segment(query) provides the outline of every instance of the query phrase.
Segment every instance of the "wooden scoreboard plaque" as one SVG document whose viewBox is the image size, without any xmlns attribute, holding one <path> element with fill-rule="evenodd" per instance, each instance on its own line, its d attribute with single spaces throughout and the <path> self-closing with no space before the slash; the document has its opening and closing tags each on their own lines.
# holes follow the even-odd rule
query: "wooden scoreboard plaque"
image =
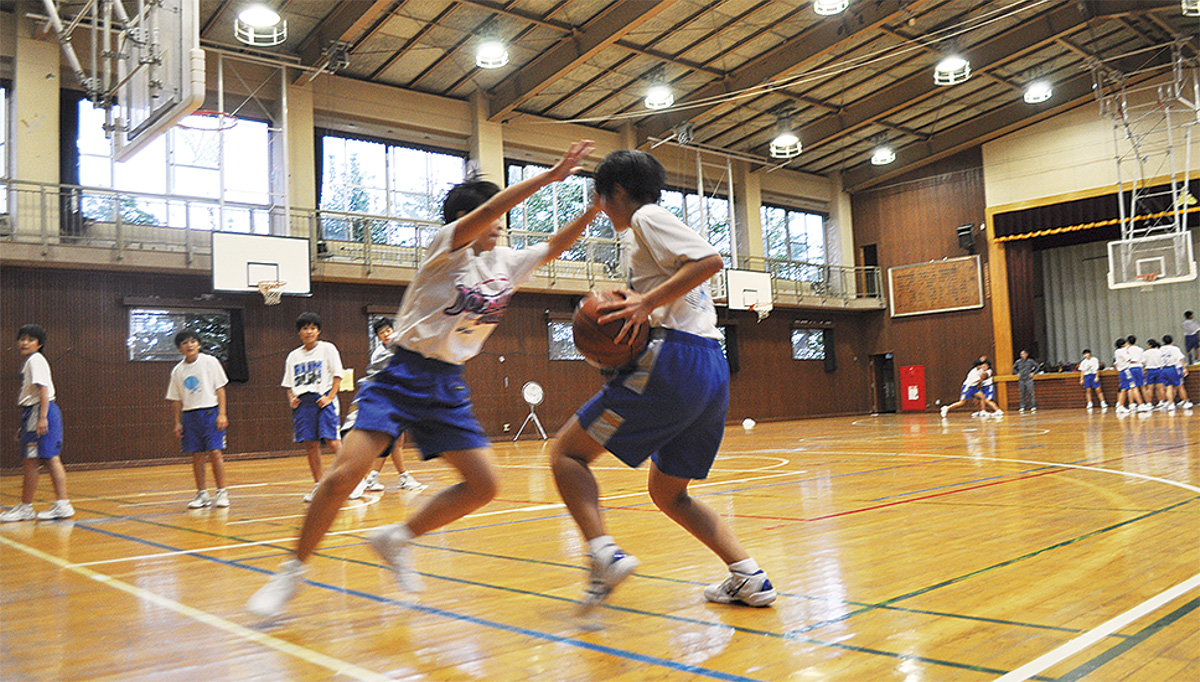
<svg viewBox="0 0 1200 682">
<path fill-rule="evenodd" d="M 896 317 L 979 308 L 984 306 L 980 259 L 977 255 L 888 268 L 891 317 Z"/>
</svg>

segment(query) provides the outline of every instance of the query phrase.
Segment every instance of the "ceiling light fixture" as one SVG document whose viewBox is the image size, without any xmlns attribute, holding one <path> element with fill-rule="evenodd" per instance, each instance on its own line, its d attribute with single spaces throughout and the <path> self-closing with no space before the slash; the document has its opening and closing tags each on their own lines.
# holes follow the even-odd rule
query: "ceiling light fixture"
<svg viewBox="0 0 1200 682">
<path fill-rule="evenodd" d="M 1200 17 L 1200 0 L 1181 0 L 1181 8 L 1183 16 L 1196 17 Z"/>
<path fill-rule="evenodd" d="M 873 165 L 879 166 L 891 164 L 895 161 L 896 157 L 895 151 L 888 146 L 883 145 L 876 148 L 873 153 L 870 160 Z"/>
<path fill-rule="evenodd" d="M 790 113 L 779 114 L 776 125 L 776 136 L 769 145 L 770 156 L 774 158 L 789 159 L 796 157 L 802 152 L 802 145 L 798 137 L 793 130 L 791 117 Z"/>
<path fill-rule="evenodd" d="M 481 68 L 488 69 L 501 68 L 509 63 L 509 55 L 506 44 L 498 38 L 484 38 L 477 47 L 476 54 L 476 65 Z"/>
<path fill-rule="evenodd" d="M 1023 98 L 1026 103 L 1033 104 L 1044 102 L 1050 99 L 1053 94 L 1053 90 L 1049 81 L 1039 80 L 1031 83 L 1027 86 L 1024 92 Z"/>
<path fill-rule="evenodd" d="M 849 0 L 814 0 L 813 5 L 813 9 L 816 14 L 824 16 L 828 16 L 840 14 L 848 8 Z"/>
<path fill-rule="evenodd" d="M 660 64 L 652 69 L 645 77 L 649 84 L 644 101 L 644 106 L 649 109 L 654 110 L 664 109 L 671 106 L 674 102 L 673 91 L 667 83 L 664 66 Z"/>
<path fill-rule="evenodd" d="M 967 81 L 970 76 L 970 62 L 961 56 L 953 55 L 945 58 L 936 65 L 934 76 L 935 85 L 954 85 Z"/>
<path fill-rule="evenodd" d="M 235 38 L 241 43 L 255 47 L 272 47 L 282 44 L 287 38 L 287 21 L 281 19 L 278 13 L 263 4 L 253 4 L 244 8 L 238 15 L 234 22 Z"/>
</svg>

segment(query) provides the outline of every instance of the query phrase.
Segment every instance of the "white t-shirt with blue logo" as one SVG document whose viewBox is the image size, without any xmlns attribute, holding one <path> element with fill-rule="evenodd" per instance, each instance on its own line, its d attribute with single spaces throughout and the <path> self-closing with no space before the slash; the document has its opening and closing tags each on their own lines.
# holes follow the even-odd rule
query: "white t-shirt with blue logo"
<svg viewBox="0 0 1200 682">
<path fill-rule="evenodd" d="M 186 359 L 179 362 L 172 370 L 166 399 L 181 402 L 181 409 L 185 411 L 218 407 L 217 390 L 225 386 L 228 382 L 225 372 L 219 360 L 211 355 L 200 353 L 194 362 L 189 363 Z"/>
<path fill-rule="evenodd" d="M 332 388 L 334 378 L 342 378 L 345 373 L 339 353 L 333 343 L 319 340 L 311 351 L 301 346 L 290 352 L 285 362 L 285 372 L 281 385 L 292 390 L 293 394 L 297 396 L 309 393 L 327 394 Z"/>
</svg>

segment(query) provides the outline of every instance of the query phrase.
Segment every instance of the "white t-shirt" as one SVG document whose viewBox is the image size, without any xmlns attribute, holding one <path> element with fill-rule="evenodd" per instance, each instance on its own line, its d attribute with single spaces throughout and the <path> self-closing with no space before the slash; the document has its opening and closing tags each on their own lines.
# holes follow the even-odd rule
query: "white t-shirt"
<svg viewBox="0 0 1200 682">
<path fill-rule="evenodd" d="M 1200 332 L 1200 321 L 1193 319 L 1184 319 L 1182 326 L 1185 335 L 1188 336 L 1194 335 Z"/>
<path fill-rule="evenodd" d="M 218 407 L 217 390 L 224 387 L 228 382 L 225 372 L 219 360 L 211 355 L 200 353 L 194 361 L 189 363 L 186 359 L 180 361 L 172 370 L 165 399 L 181 402 L 181 409 L 185 411 Z"/>
<path fill-rule="evenodd" d="M 1098 374 L 1100 362 L 1097 357 L 1092 356 L 1084 359 L 1079 364 L 1078 369 L 1083 375 Z"/>
<path fill-rule="evenodd" d="M 622 232 L 622 238 L 629 247 L 628 280 L 630 289 L 643 294 L 650 291 L 675 274 L 686 262 L 698 260 L 718 254 L 717 250 L 697 233 L 667 210 L 656 204 L 644 204 L 632 215 L 630 228 Z M 718 340 L 722 337 L 716 325 L 716 314 L 707 280 L 677 299 L 652 311 L 650 318 L 650 326 L 673 329 Z"/>
<path fill-rule="evenodd" d="M 302 346 L 290 352 L 285 363 L 285 373 L 281 385 L 290 389 L 297 396 L 307 393 L 327 394 L 331 390 L 334 378 L 344 377 L 344 371 L 337 348 L 331 342 L 319 341 L 310 352 Z"/>
<path fill-rule="evenodd" d="M 549 246 L 545 243 L 519 250 L 499 246 L 478 255 L 470 245 L 452 251 L 455 222 L 442 227 L 432 240 L 428 254 L 405 293 L 395 320 L 394 345 L 446 363 L 459 365 L 478 354 L 484 343 L 501 319 L 517 286 L 527 281 L 548 256 Z"/>
<path fill-rule="evenodd" d="M 1143 351 L 1143 364 L 1146 369 L 1156 369 L 1164 366 L 1164 361 L 1161 349 L 1149 348 Z"/>
<path fill-rule="evenodd" d="M 1186 363 L 1186 357 L 1182 351 L 1176 346 L 1172 344 L 1166 344 L 1160 347 L 1163 358 L 1163 366 L 1169 367 L 1173 366 L 1182 369 Z"/>
<path fill-rule="evenodd" d="M 34 352 L 28 358 L 23 366 L 22 373 L 22 387 L 18 397 L 18 405 L 22 407 L 40 404 L 42 390 L 38 387 L 46 386 L 49 390 L 47 398 L 51 401 L 55 400 L 56 395 L 48 362 L 40 352 Z"/>
<path fill-rule="evenodd" d="M 1131 366 L 1144 366 L 1144 355 L 1145 351 L 1139 346 L 1135 344 L 1129 344 L 1126 348 L 1128 360 Z"/>
<path fill-rule="evenodd" d="M 970 370 L 964 382 L 964 386 L 976 386 L 981 384 L 983 369 L 976 367 Z"/>
<path fill-rule="evenodd" d="M 1129 346 L 1125 346 L 1114 350 L 1114 368 L 1118 371 L 1123 371 L 1132 366 L 1132 363 L 1129 356 Z"/>
</svg>

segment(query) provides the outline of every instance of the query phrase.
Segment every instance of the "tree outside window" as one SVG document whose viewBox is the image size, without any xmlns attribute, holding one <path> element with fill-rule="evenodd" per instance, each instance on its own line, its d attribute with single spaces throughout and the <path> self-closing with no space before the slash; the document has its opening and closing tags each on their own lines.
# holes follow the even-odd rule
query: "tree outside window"
<svg viewBox="0 0 1200 682">
<path fill-rule="evenodd" d="M 219 310 L 130 308 L 128 315 L 129 335 L 127 339 L 128 357 L 130 361 L 179 361 L 182 355 L 174 343 L 174 334 L 187 329 L 194 332 L 201 338 L 201 351 L 215 356 L 224 362 L 228 361 L 231 336 L 231 317 L 228 311 Z"/>
<path fill-rule="evenodd" d="M 774 278 L 798 281 L 819 282 L 825 280 L 824 273 L 826 265 L 823 216 L 777 206 L 763 205 L 761 215 L 765 252 L 768 259 L 768 269 Z"/>
</svg>

